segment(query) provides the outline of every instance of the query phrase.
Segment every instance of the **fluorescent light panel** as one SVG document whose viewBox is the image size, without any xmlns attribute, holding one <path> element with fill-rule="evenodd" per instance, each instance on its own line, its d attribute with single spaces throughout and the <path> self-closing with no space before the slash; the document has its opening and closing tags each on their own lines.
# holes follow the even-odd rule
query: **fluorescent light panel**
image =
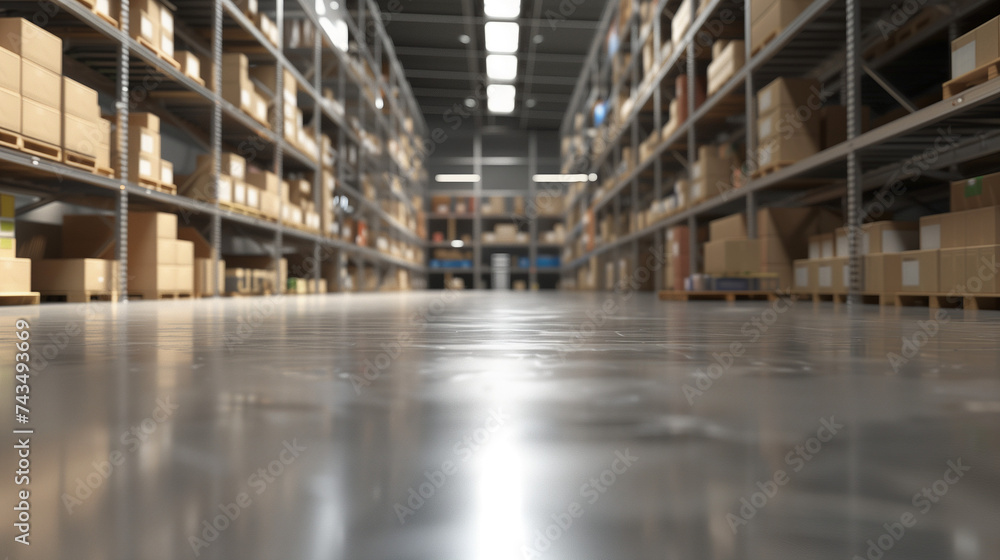
<svg viewBox="0 0 1000 560">
<path fill-rule="evenodd" d="M 597 178 L 595 174 L 538 174 L 533 176 L 532 180 L 537 183 L 567 183 L 590 182 L 595 182 Z"/>
<path fill-rule="evenodd" d="M 486 16 L 490 18 L 507 19 L 514 19 L 519 16 L 521 11 L 520 0 L 484 0 L 484 12 Z"/>
<path fill-rule="evenodd" d="M 518 60 L 516 55 L 507 55 L 491 54 L 486 57 L 487 74 L 490 79 L 496 81 L 512 81 L 516 78 L 518 66 Z"/>
<path fill-rule="evenodd" d="M 476 183 L 480 181 L 481 177 L 477 174 L 440 174 L 435 176 L 435 181 L 439 183 Z"/>
<path fill-rule="evenodd" d="M 487 87 L 488 103 L 489 112 L 501 114 L 508 114 L 514 112 L 515 108 L 516 88 L 512 85 L 508 85 L 492 84 Z"/>
<path fill-rule="evenodd" d="M 496 53 L 517 53 L 519 42 L 519 24 L 512 22 L 504 22 L 493 21 L 485 23 L 485 44 L 487 52 Z"/>
</svg>

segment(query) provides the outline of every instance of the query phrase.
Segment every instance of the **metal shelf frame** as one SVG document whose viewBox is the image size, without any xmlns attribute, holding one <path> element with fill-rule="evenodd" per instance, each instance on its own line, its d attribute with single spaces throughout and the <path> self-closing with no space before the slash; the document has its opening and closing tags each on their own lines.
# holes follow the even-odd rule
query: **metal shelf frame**
<svg viewBox="0 0 1000 560">
<path fill-rule="evenodd" d="M 377 134 L 388 148 L 387 138 L 407 134 L 401 120 L 409 117 L 416 127 L 411 140 L 417 145 L 426 125 L 406 81 L 377 9 L 370 0 L 359 0 L 361 15 L 370 25 L 379 46 L 374 56 L 367 48 L 367 37 L 345 9 L 338 16 L 346 20 L 353 38 L 362 46 L 361 53 L 377 76 L 374 83 L 357 68 L 349 55 L 334 47 L 326 37 L 309 1 L 297 0 L 296 4 L 317 29 L 313 53 L 312 81 L 308 80 L 279 47 L 272 45 L 232 0 L 213 0 L 208 21 L 211 43 L 212 83 L 201 86 L 129 36 L 130 0 L 120 0 L 119 28 L 114 27 L 76 0 L 51 0 L 56 7 L 111 42 L 115 52 L 115 106 L 119 131 L 117 147 L 120 179 L 105 178 L 80 169 L 0 147 L 0 163 L 58 182 L 54 189 L 60 193 L 71 193 L 77 184 L 97 193 L 106 192 L 113 201 L 117 236 L 115 255 L 121 279 L 129 276 L 127 253 L 129 205 L 131 201 L 210 219 L 210 240 L 217 261 L 221 256 L 223 221 L 274 236 L 274 264 L 287 255 L 284 240 L 313 246 L 312 257 L 318 262 L 335 251 L 375 268 L 377 274 L 402 268 L 418 275 L 417 285 L 426 282 L 427 267 L 366 247 L 222 209 L 218 202 L 210 203 L 147 189 L 128 178 L 130 90 L 134 58 L 185 91 L 195 94 L 211 112 L 208 130 L 210 151 L 215 161 L 214 177 L 217 189 L 226 122 L 262 139 L 273 148 L 273 171 L 282 178 L 286 156 L 292 160 L 296 168 L 314 172 L 316 201 L 320 203 L 322 166 L 284 139 L 282 70 L 287 70 L 313 104 L 313 121 L 319 146 L 323 117 L 335 126 L 338 144 L 337 189 L 359 200 L 376 234 L 386 225 L 386 236 L 413 245 L 422 256 L 426 241 L 384 211 L 377 201 L 368 200 L 350 185 L 345 172 L 349 165 L 346 144 L 358 146 L 358 178 L 364 168 L 364 145 L 345 117 L 332 109 L 321 93 L 325 77 L 321 71 L 323 56 L 333 54 L 340 72 L 327 82 L 337 81 L 338 98 L 346 104 L 347 83 L 358 89 L 360 103 L 366 86 L 377 92 L 400 92 L 396 97 L 385 96 L 388 116 L 371 108 Z M 220 97 L 225 17 L 232 20 L 259 43 L 279 68 L 274 101 L 278 108 L 272 128 L 263 126 Z M 425 178 L 403 172 L 396 158 L 386 157 L 388 172 L 398 177 L 409 195 L 422 195 Z M 275 0 L 279 45 L 284 45 L 285 0 Z M 375 62 L 384 54 L 389 57 L 390 81 L 397 86 L 394 91 L 381 75 L 382 65 Z M 408 197 L 392 192 L 414 210 Z M 120 293 L 120 301 L 128 301 L 127 289 Z M 321 267 L 312 266 L 318 279 Z M 179 10 L 176 16 L 181 21 L 184 16 Z M 206 51 L 203 44 L 195 50 Z"/>
<path fill-rule="evenodd" d="M 620 212 L 621 205 L 628 203 L 631 213 L 638 210 L 637 186 L 641 175 L 652 174 L 655 201 L 672 190 L 672 180 L 664 182 L 664 175 L 692 178 L 691 166 L 706 129 L 719 134 L 707 121 L 723 102 L 743 93 L 745 123 L 755 123 L 757 74 L 768 80 L 774 72 L 803 75 L 801 57 L 797 61 L 784 50 L 819 33 L 842 34 L 845 47 L 839 54 L 816 56 L 809 74 L 826 82 L 840 74 L 841 99 L 848 112 L 848 140 L 765 176 L 749 179 L 743 187 L 728 191 L 579 255 L 561 268 L 564 277 L 571 277 L 592 258 L 610 253 L 630 255 L 635 263 L 638 240 L 652 237 L 655 246 L 662 246 L 668 228 L 685 223 L 695 229 L 700 219 L 746 210 L 750 238 L 757 237 L 756 210 L 763 201 L 800 203 L 846 197 L 846 225 L 851 232 L 849 250 L 851 284 L 849 302 L 857 303 L 860 293 L 860 248 L 856 236 L 863 214 L 863 192 L 883 186 L 908 161 L 920 161 L 926 173 L 939 172 L 938 176 L 952 176 L 956 165 L 1000 152 L 996 136 L 975 129 L 975 120 L 988 118 L 1000 109 L 1000 80 L 993 80 L 919 110 L 906 104 L 904 99 L 896 100 L 911 113 L 867 132 L 861 130 L 861 80 L 903 53 L 986 3 L 982 0 L 959 0 L 948 5 L 950 16 L 867 61 L 862 54 L 873 45 L 872 24 L 863 29 L 862 9 L 890 11 L 891 2 L 850 0 L 815 0 L 774 39 L 752 56 L 750 42 L 745 39 L 745 65 L 696 109 L 693 80 L 688 80 L 688 117 L 645 158 L 638 160 L 639 127 L 643 108 L 653 99 L 653 131 L 662 131 L 661 88 L 673 71 L 694 75 L 696 67 L 695 38 L 728 2 L 723 0 L 692 1 L 691 25 L 664 61 L 658 40 L 652 76 L 639 83 L 635 58 L 636 42 L 659 36 L 659 23 L 667 2 L 657 2 L 652 25 L 639 30 L 634 14 L 628 25 L 633 58 L 625 73 L 632 76 L 634 106 L 618 124 L 597 129 L 604 142 L 583 168 L 572 158 L 563 162 L 575 172 L 599 173 L 609 164 L 616 173 L 609 189 L 599 193 L 591 183 L 569 200 L 564 218 L 579 217 L 568 233 L 564 253 L 568 255 L 584 230 L 584 219 L 588 212 Z M 627 83 L 625 77 L 608 86 L 601 84 L 604 71 L 598 61 L 603 52 L 601 44 L 617 13 L 617 4 L 609 3 L 562 125 L 562 136 L 571 135 L 574 118 L 602 86 L 616 92 Z M 756 161 L 756 126 L 729 125 L 731 131 L 746 141 L 748 163 Z M 924 149 L 953 126 L 962 140 L 946 150 L 936 147 L 934 158 L 925 158 Z M 625 143 L 636 149 L 630 169 L 622 174 L 616 156 Z M 786 194 L 781 188 L 808 180 L 823 183 L 810 190 L 793 190 Z M 876 74 L 873 80 L 895 99 L 892 86 Z M 691 235 L 692 271 L 698 258 L 697 236 Z M 744 37 L 750 37 L 750 10 L 743 10 Z M 633 14 L 638 13 L 639 1 L 633 1 Z M 686 144 L 686 155 L 675 150 Z"/>
</svg>

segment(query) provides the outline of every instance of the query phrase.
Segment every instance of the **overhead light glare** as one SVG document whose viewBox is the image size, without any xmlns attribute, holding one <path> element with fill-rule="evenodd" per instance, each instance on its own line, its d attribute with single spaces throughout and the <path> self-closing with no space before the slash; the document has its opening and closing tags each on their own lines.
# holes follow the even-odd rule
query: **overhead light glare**
<svg viewBox="0 0 1000 560">
<path fill-rule="evenodd" d="M 501 19 L 514 19 L 519 17 L 521 9 L 520 0 L 484 0 L 484 12 L 487 17 Z"/>
<path fill-rule="evenodd" d="M 499 81 L 512 81 L 516 78 L 518 65 L 518 60 L 516 55 L 507 55 L 491 54 L 486 57 L 487 76 L 492 80 Z"/>
<path fill-rule="evenodd" d="M 487 52 L 496 53 L 513 53 L 517 52 L 519 43 L 519 24 L 512 22 L 504 22 L 493 21 L 485 23 L 485 44 Z"/>
<path fill-rule="evenodd" d="M 435 176 L 435 181 L 439 183 L 478 183 L 481 179 L 480 175 L 476 174 L 439 174 Z"/>
<path fill-rule="evenodd" d="M 596 174 L 538 174 L 533 176 L 532 180 L 537 183 L 567 183 L 590 182 L 595 182 L 597 178 Z"/>
<path fill-rule="evenodd" d="M 515 109 L 516 88 L 512 85 L 506 85 L 495 84 L 487 86 L 488 106 L 489 112 L 500 114 L 507 114 L 512 113 Z"/>
<path fill-rule="evenodd" d="M 461 240 L 455 240 L 451 241 L 451 246 L 454 248 L 460 248 L 464 247 L 464 242 Z"/>
</svg>

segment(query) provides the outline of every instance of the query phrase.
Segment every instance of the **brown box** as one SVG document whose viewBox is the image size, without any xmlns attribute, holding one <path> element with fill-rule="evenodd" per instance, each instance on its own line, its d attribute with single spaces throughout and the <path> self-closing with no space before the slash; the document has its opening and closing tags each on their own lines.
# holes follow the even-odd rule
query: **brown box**
<svg viewBox="0 0 1000 560">
<path fill-rule="evenodd" d="M 995 17 L 977 28 L 953 41 L 951 47 L 952 75 L 953 79 L 986 65 L 1000 57 L 1000 17 Z"/>
<path fill-rule="evenodd" d="M 21 57 L 17 54 L 7 49 L 0 46 L 0 89 L 3 89 L 20 94 L 21 90 Z"/>
<path fill-rule="evenodd" d="M 57 103 L 56 107 L 51 107 L 26 98 L 21 99 L 22 116 L 21 129 L 23 135 L 31 139 L 40 141 L 55 146 L 62 145 L 62 123 L 61 112 Z"/>
<path fill-rule="evenodd" d="M 46 106 L 58 109 L 62 108 L 62 76 L 27 59 L 21 59 L 21 94 L 24 98 L 33 100 Z"/>
<path fill-rule="evenodd" d="M 203 79 L 201 71 L 201 59 L 195 53 L 188 51 L 175 51 L 174 56 L 175 60 L 181 64 L 181 69 L 182 73 L 191 78 Z M 206 85 L 211 88 L 212 84 L 206 81 Z"/>
<path fill-rule="evenodd" d="M 22 132 L 21 118 L 22 108 L 22 99 L 19 93 L 2 88 L 0 88 L 0 107 L 4 108 L 0 113 L 0 129 L 5 130 L 19 134 Z"/>
<path fill-rule="evenodd" d="M 1000 269 L 998 269 L 998 259 L 1000 259 L 1000 245 L 989 245 L 975 248 L 975 260 L 970 259 L 969 251 L 966 252 L 966 269 L 968 277 L 965 281 L 969 282 L 970 289 L 975 287 L 973 276 L 982 282 L 981 294 L 1000 294 Z"/>
<path fill-rule="evenodd" d="M 965 241 L 967 246 L 983 246 L 1000 244 L 1000 205 L 966 211 L 962 213 L 962 220 L 965 225 Z"/>
<path fill-rule="evenodd" d="M 903 252 L 898 254 L 900 265 L 900 291 L 911 293 L 937 293 L 939 289 L 939 266 L 940 250 L 921 250 Z"/>
<path fill-rule="evenodd" d="M 776 275 L 779 289 L 789 289 L 793 287 L 793 267 L 791 262 L 785 263 L 771 263 L 761 262 L 761 273 L 773 274 Z"/>
<path fill-rule="evenodd" d="M 895 294 L 901 292 L 901 262 L 900 253 L 884 253 L 864 256 L 865 293 L 876 294 Z"/>
<path fill-rule="evenodd" d="M 130 113 L 129 118 L 129 126 L 143 128 L 147 129 L 159 135 L 161 131 L 160 124 L 160 120 L 157 115 L 150 113 Z"/>
<path fill-rule="evenodd" d="M 839 257 L 830 260 L 833 262 L 833 294 L 844 294 L 849 292 L 850 285 L 849 264 L 849 258 L 845 257 Z M 861 287 L 862 292 L 864 292 L 864 259 L 861 259 L 861 269 L 860 273 Z"/>
<path fill-rule="evenodd" d="M 193 294 L 195 286 L 195 267 L 192 263 L 191 265 L 173 265 L 174 285 L 173 289 L 179 292 Z"/>
<path fill-rule="evenodd" d="M 61 105 L 63 112 L 67 115 L 75 116 L 88 122 L 95 123 L 101 118 L 100 111 L 98 93 L 94 90 L 68 78 L 62 77 L 62 101 Z"/>
<path fill-rule="evenodd" d="M 953 290 L 959 292 L 963 290 L 968 279 L 966 275 L 966 258 L 967 248 L 948 248 L 940 250 L 939 292 L 944 293 L 949 293 Z"/>
<path fill-rule="evenodd" d="M 186 240 L 181 240 L 173 240 L 174 246 L 174 265 L 193 267 L 195 263 L 195 250 L 193 242 Z"/>
<path fill-rule="evenodd" d="M 761 258 L 761 262 L 765 264 L 789 264 L 794 260 L 800 256 L 806 255 L 792 255 L 789 251 L 789 249 L 781 238 L 777 236 L 764 236 L 759 238 Z"/>
<path fill-rule="evenodd" d="M 747 232 L 745 214 L 740 213 L 714 220 L 709 223 L 710 241 L 736 240 L 743 240 L 747 239 Z"/>
<path fill-rule="evenodd" d="M 280 212 L 281 197 L 276 193 L 265 191 L 260 191 L 260 212 L 269 217 L 277 218 Z"/>
<path fill-rule="evenodd" d="M 40 292 L 59 292 L 63 293 L 82 292 L 112 292 L 118 290 L 116 279 L 118 270 L 118 261 L 102 259 L 50 259 L 32 261 L 32 290 Z"/>
<path fill-rule="evenodd" d="M 220 260 L 213 274 L 212 259 L 208 258 L 197 258 L 195 262 L 194 271 L 194 293 L 196 297 L 210 297 L 214 295 L 213 286 L 214 281 L 220 295 L 225 293 L 225 277 L 226 275 L 225 260 Z"/>
<path fill-rule="evenodd" d="M 254 109 L 254 96 L 256 91 L 252 82 L 247 80 L 239 82 L 223 82 L 221 94 L 223 99 L 237 107 L 239 109 L 251 115 Z"/>
<path fill-rule="evenodd" d="M 809 259 L 827 259 L 835 257 L 835 246 L 836 242 L 834 232 L 814 235 L 809 237 L 808 255 Z"/>
<path fill-rule="evenodd" d="M 788 78 L 782 77 L 774 80 L 760 90 L 757 94 L 757 109 L 758 119 L 774 111 L 795 113 L 801 106 L 811 110 L 818 110 L 821 101 L 818 95 L 820 91 L 820 85 L 818 81 L 812 79 L 798 78 Z M 812 109 L 811 105 L 816 105 L 816 109 Z"/>
<path fill-rule="evenodd" d="M 751 23 L 757 22 L 766 11 L 770 7 L 775 3 L 775 0 L 748 0 L 749 7 L 750 11 Z"/>
<path fill-rule="evenodd" d="M 211 245 L 205 237 L 196 229 L 192 227 L 179 227 L 176 239 L 191 242 L 194 254 L 194 258 L 199 259 L 212 259 L 214 251 Z"/>
<path fill-rule="evenodd" d="M 814 155 L 818 150 L 817 142 L 808 131 L 794 134 L 791 138 L 786 139 L 781 135 L 775 135 L 768 139 L 761 141 L 757 154 L 759 168 L 764 168 L 776 164 L 790 164 Z"/>
<path fill-rule="evenodd" d="M 759 273 L 761 268 L 760 245 L 759 240 L 748 240 L 726 239 L 717 241 L 710 241 L 704 244 L 705 270 L 706 274 Z"/>
<path fill-rule="evenodd" d="M 0 18 L 0 46 L 60 76 L 62 75 L 62 40 L 56 36 L 48 32 L 28 21 L 20 18 Z"/>
<path fill-rule="evenodd" d="M 96 159 L 98 155 L 101 137 L 101 131 L 96 121 L 92 121 L 68 114 L 64 114 L 63 123 L 63 135 L 61 146 L 69 152 Z"/>
<path fill-rule="evenodd" d="M 815 292 L 827 294 L 834 293 L 836 286 L 836 275 L 838 262 L 837 258 L 830 257 L 818 259 L 811 261 L 811 272 L 814 272 L 813 285 Z"/>
<path fill-rule="evenodd" d="M 31 292 L 31 275 L 32 263 L 31 259 L 4 258 L 0 258 L 0 293 L 20 293 Z"/>
<path fill-rule="evenodd" d="M 896 253 L 915 250 L 919 248 L 919 239 L 918 222 L 879 221 L 862 225 L 861 248 L 861 255 L 885 253 Z"/>
<path fill-rule="evenodd" d="M 966 242 L 967 216 L 966 212 L 952 212 L 922 217 L 919 221 L 919 233 L 920 237 L 919 248 L 923 250 L 938 249 L 946 249 L 964 247 L 971 245 Z"/>
<path fill-rule="evenodd" d="M 167 56 L 173 58 L 175 53 L 174 36 L 174 14 L 166 6 L 158 5 L 159 17 L 159 40 L 157 44 L 161 52 Z"/>
<path fill-rule="evenodd" d="M 1000 205 L 1000 172 L 988 175 L 980 176 L 951 183 L 951 211 L 954 212 L 991 206 Z"/>
<path fill-rule="evenodd" d="M 775 0 L 760 16 L 758 20 L 752 23 L 751 30 L 751 48 L 754 53 L 775 35 L 779 33 L 789 25 L 800 14 L 810 5 L 812 0 Z"/>
<path fill-rule="evenodd" d="M 130 4 L 130 20 L 129 25 L 131 37 L 137 40 L 142 39 L 146 41 L 153 49 L 158 49 L 160 44 L 160 6 L 156 0 L 136 0 Z"/>
<path fill-rule="evenodd" d="M 721 48 L 719 53 L 715 55 L 715 47 L 719 42 L 713 44 L 713 59 L 707 70 L 708 79 L 707 94 L 711 95 L 720 88 L 745 65 L 745 43 L 741 40 L 726 41 L 725 46 Z"/>
<path fill-rule="evenodd" d="M 273 173 L 265 171 L 259 171 L 249 168 L 246 172 L 246 182 L 261 190 L 276 194 L 280 193 L 279 188 L 280 182 L 278 176 Z"/>
<path fill-rule="evenodd" d="M 160 169 L 161 159 L 161 139 L 160 134 L 151 130 L 130 125 L 129 138 L 129 177 L 134 183 L 141 179 L 159 183 L 161 179 Z"/>
</svg>

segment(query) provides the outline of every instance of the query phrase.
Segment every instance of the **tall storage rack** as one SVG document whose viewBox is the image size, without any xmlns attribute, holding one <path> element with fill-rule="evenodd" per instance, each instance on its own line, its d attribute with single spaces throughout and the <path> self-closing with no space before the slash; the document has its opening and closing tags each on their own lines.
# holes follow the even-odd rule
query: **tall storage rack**
<svg viewBox="0 0 1000 560">
<path fill-rule="evenodd" d="M 376 7 L 370 0 L 341 2 L 335 18 L 347 25 L 349 44 L 338 48 L 323 31 L 324 25 L 315 3 L 307 0 L 261 0 L 258 8 L 277 24 L 277 45 L 286 45 L 284 34 L 286 20 L 304 20 L 316 28 L 314 44 L 289 50 L 275 46 L 233 0 L 174 0 L 177 41 L 212 65 L 215 74 L 202 86 L 129 35 L 130 1 L 116 0 L 120 10 L 117 27 L 78 0 L 55 0 L 45 3 L 9 2 L 2 5 L 4 17 L 23 17 L 58 35 L 73 37 L 65 57 L 73 77 L 116 100 L 119 178 L 106 178 L 87 171 L 0 147 L 0 163 L 11 170 L 3 189 L 42 198 L 38 202 L 18 210 L 19 215 L 60 199 L 105 207 L 113 200 L 118 236 L 116 256 L 120 263 L 120 278 L 128 278 L 128 211 L 130 203 L 179 213 L 184 222 L 203 225 L 218 260 L 223 246 L 224 228 L 235 237 L 248 233 L 273 242 L 271 254 L 275 268 L 290 243 L 296 253 L 314 259 L 304 272 L 319 279 L 323 263 L 356 267 L 358 287 L 364 287 L 365 267 L 373 268 L 376 287 L 384 276 L 403 269 L 412 273 L 415 287 L 426 282 L 420 202 L 427 181 L 419 148 L 414 158 L 421 163 L 406 167 L 388 150 L 372 154 L 361 135 L 378 138 L 385 147 L 391 139 L 405 137 L 418 148 L 426 127 Z M 412 260 L 328 235 L 306 231 L 219 207 L 219 202 L 207 202 L 146 188 L 129 179 L 129 113 L 137 110 L 156 113 L 166 122 L 187 133 L 214 159 L 213 183 L 218 185 L 222 151 L 252 156 L 280 178 L 287 172 L 313 173 L 316 204 L 321 204 L 321 163 L 284 139 L 282 69 L 297 81 L 299 101 L 314 126 L 318 146 L 324 132 L 336 142 L 337 195 L 359 216 L 369 220 L 372 232 L 414 247 Z M 263 126 L 221 96 L 223 52 L 232 50 L 265 59 L 278 68 L 274 97 L 266 100 L 276 106 L 270 127 Z M 410 224 L 404 224 L 381 208 L 380 199 L 398 199 L 415 215 Z M 366 171 L 383 175 L 403 189 L 377 184 L 375 196 L 363 192 L 360 182 Z M 341 105 L 339 109 L 324 100 L 323 87 L 332 89 Z M 127 290 L 121 290 L 120 300 L 127 300 Z"/>
<path fill-rule="evenodd" d="M 968 0 L 940 3 L 938 14 L 913 33 L 885 46 L 883 32 L 902 4 L 886 0 L 815 0 L 756 53 L 751 52 L 749 2 L 726 0 L 651 0 L 652 25 L 640 25 L 641 1 L 609 2 L 562 126 L 564 141 L 564 171 L 598 173 L 605 183 L 576 185 L 567 206 L 568 236 L 562 273 L 567 281 L 589 268 L 595 257 L 609 256 L 638 265 L 640 240 L 662 254 L 667 228 L 687 224 L 693 233 L 701 221 L 746 210 L 748 236 L 756 238 L 758 206 L 804 206 L 843 200 L 850 242 L 850 299 L 858 302 L 861 282 L 858 225 L 862 222 L 864 193 L 900 181 L 909 190 L 961 179 L 960 166 L 980 171 L 984 160 L 1000 152 L 997 130 L 988 128 L 1000 109 L 1000 80 L 993 80 L 920 108 L 881 72 L 916 51 L 935 35 L 951 39 L 983 22 L 968 18 L 978 10 L 989 10 L 990 1 Z M 745 183 L 596 246 L 579 247 L 588 218 L 610 212 L 616 217 L 642 210 L 642 200 L 659 200 L 673 191 L 671 177 L 691 179 L 697 146 L 720 138 L 745 141 L 748 162 L 755 161 L 757 134 L 755 123 L 755 94 L 773 79 L 784 76 L 816 78 L 839 96 L 847 111 L 847 140 L 770 174 L 745 176 Z M 687 119 L 642 159 L 634 148 L 629 161 L 623 161 L 623 146 L 635 147 L 665 124 L 663 106 L 678 74 L 694 75 L 705 66 L 704 50 L 717 39 L 745 39 L 744 66 L 697 107 L 693 80 L 687 80 Z M 586 114 L 597 99 L 613 99 L 627 91 L 631 109 L 581 142 L 572 143 L 575 115 Z M 862 104 L 874 95 L 889 98 L 905 109 L 906 115 L 862 132 Z M 617 57 L 632 56 L 617 78 L 613 76 L 614 61 L 602 46 L 623 4 L 630 14 L 620 26 L 625 30 Z M 681 37 L 674 37 L 668 54 L 661 47 L 674 13 L 689 8 L 691 24 Z M 651 36 L 656 47 L 652 73 L 640 79 L 641 48 Z M 696 272 L 699 248 L 696 234 L 690 236 L 691 270 Z M 956 140 L 941 150 L 941 130 Z M 655 270 L 655 283 L 663 286 L 660 270 Z M 623 278 L 605 278 L 605 286 Z M 592 271 L 599 279 L 603 270 Z"/>
</svg>

